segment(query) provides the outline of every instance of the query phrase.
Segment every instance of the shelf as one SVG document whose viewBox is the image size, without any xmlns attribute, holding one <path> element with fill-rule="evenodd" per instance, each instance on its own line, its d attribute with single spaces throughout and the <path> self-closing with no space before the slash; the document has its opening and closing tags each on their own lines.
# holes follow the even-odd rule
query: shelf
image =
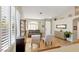
<svg viewBox="0 0 79 59">
<path fill-rule="evenodd" d="M 20 36 L 24 36 L 25 35 L 26 27 L 26 20 L 20 20 Z"/>
</svg>

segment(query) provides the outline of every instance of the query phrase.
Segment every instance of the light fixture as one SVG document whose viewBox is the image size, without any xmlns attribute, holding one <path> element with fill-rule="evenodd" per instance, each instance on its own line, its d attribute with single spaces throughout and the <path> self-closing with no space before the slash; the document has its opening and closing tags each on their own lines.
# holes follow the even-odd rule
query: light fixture
<svg viewBox="0 0 79 59">
<path fill-rule="evenodd" d="M 54 21 L 58 20 L 56 19 L 58 18 L 54 18 Z"/>
<path fill-rule="evenodd" d="M 43 14 L 41 11 L 40 14 Z"/>
</svg>

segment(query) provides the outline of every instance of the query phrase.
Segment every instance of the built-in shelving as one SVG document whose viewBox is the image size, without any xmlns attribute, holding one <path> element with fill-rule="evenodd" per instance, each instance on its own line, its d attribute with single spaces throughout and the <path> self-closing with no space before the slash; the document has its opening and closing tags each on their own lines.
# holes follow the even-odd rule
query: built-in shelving
<svg viewBox="0 0 79 59">
<path fill-rule="evenodd" d="M 20 36 L 23 37 L 26 35 L 26 20 L 20 20 Z"/>
</svg>

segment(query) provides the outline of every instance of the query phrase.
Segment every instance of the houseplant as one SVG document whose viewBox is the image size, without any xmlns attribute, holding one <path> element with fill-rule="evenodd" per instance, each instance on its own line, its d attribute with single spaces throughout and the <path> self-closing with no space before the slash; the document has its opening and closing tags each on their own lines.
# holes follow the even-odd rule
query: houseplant
<svg viewBox="0 0 79 59">
<path fill-rule="evenodd" d="M 64 32 L 65 37 L 68 41 L 69 39 L 70 38 L 72 33 L 69 31 L 65 31 L 67 32 Z"/>
</svg>

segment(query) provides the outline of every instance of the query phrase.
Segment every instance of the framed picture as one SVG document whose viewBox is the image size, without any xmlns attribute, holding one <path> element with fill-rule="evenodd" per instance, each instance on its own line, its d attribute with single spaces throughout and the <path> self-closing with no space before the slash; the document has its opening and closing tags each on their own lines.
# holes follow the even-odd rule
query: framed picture
<svg viewBox="0 0 79 59">
<path fill-rule="evenodd" d="M 60 24 L 56 25 L 56 28 L 61 29 L 66 29 L 67 27 L 67 25 L 65 24 Z"/>
<path fill-rule="evenodd" d="M 73 30 L 77 30 L 77 26 L 75 26 L 74 25 Z"/>
</svg>

